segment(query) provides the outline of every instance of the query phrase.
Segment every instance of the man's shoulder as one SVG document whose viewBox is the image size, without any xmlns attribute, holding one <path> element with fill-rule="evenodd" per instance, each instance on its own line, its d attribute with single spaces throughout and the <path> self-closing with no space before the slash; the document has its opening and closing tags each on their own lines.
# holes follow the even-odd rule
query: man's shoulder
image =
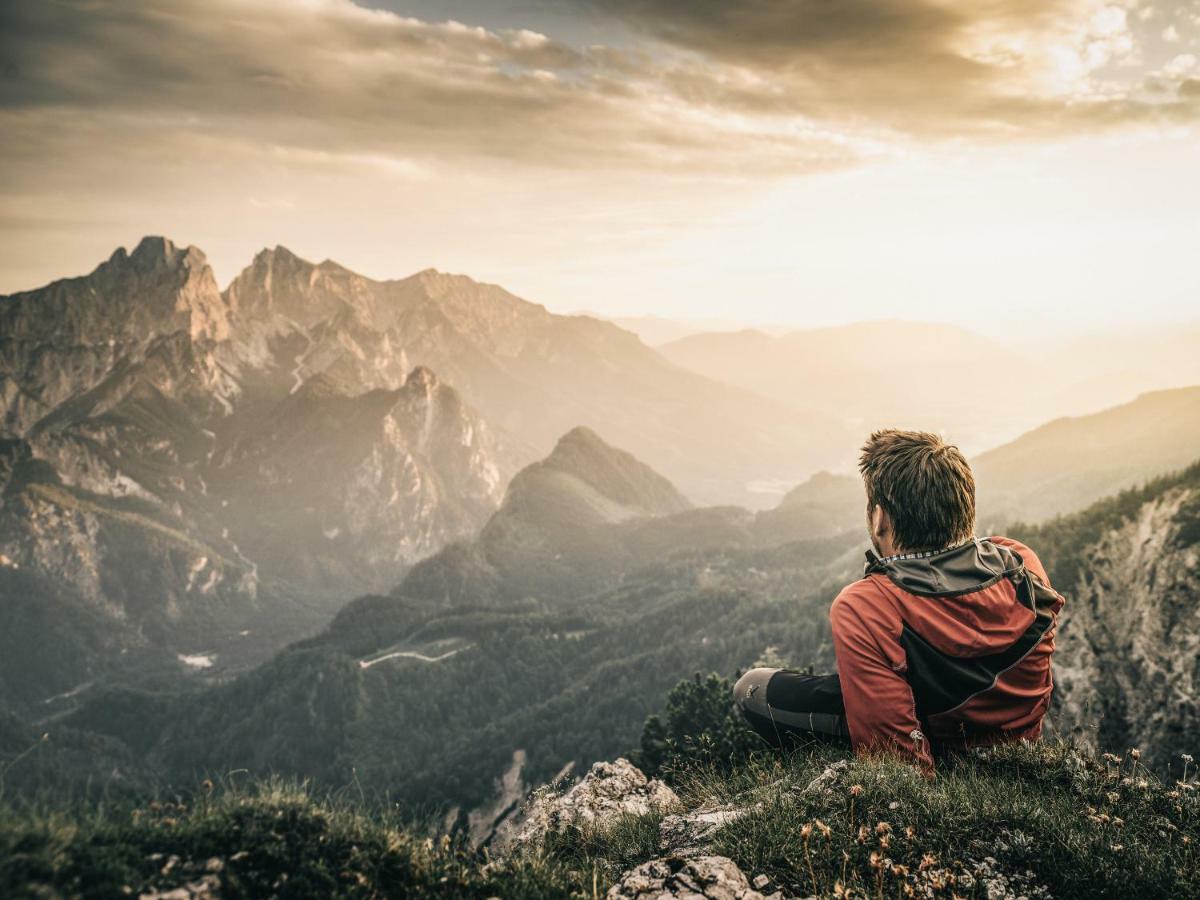
<svg viewBox="0 0 1200 900">
<path fill-rule="evenodd" d="M 831 607 L 831 614 L 853 610 L 861 611 L 864 607 L 877 605 L 883 598 L 881 590 L 875 583 L 875 576 L 865 576 L 845 586 L 835 598 Z"/>
<path fill-rule="evenodd" d="M 1027 569 L 1032 572 L 1045 584 L 1049 587 L 1049 579 L 1043 564 L 1035 551 L 1026 544 L 1018 540 L 1003 536 L 992 536 L 987 539 L 997 545 L 1010 549 L 1019 556 Z"/>
</svg>

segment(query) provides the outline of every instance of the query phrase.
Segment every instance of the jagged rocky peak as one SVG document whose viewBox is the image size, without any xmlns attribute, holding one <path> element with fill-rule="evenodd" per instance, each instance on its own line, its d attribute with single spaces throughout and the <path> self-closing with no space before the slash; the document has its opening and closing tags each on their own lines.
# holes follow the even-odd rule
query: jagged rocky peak
<svg viewBox="0 0 1200 900">
<path fill-rule="evenodd" d="M 500 438 L 454 387 L 444 382 L 428 367 L 418 366 L 409 373 L 403 386 L 394 393 L 396 397 L 390 415 L 398 430 L 407 434 L 414 447 L 447 467 L 455 467 L 482 479 L 488 486 L 487 492 L 494 502 L 499 500 L 504 475 L 511 474 L 514 468 L 507 458 L 508 452 Z"/>
<path fill-rule="evenodd" d="M 168 238 L 161 236 L 146 236 L 141 239 L 131 254 L 123 247 L 118 247 L 109 258 L 108 264 L 116 266 L 132 266 L 145 271 L 152 271 L 159 268 L 174 268 L 181 265 L 203 266 L 207 262 L 205 254 L 198 248 L 191 246 L 181 248 Z"/>
<path fill-rule="evenodd" d="M 227 287 L 224 295 L 228 304 L 243 319 L 255 320 L 281 317 L 303 328 L 310 328 L 337 315 L 348 307 L 361 306 L 373 292 L 372 282 L 335 263 L 327 261 L 318 265 L 297 255 L 287 248 L 279 245 L 261 250 L 251 263 Z"/>
<path fill-rule="evenodd" d="M 0 298 L 0 321 L 6 334 L 18 340 L 49 340 L 88 344 L 117 339 L 144 342 L 161 335 L 184 331 L 194 339 L 221 340 L 229 336 L 228 312 L 204 253 L 192 246 L 182 248 L 163 237 L 145 237 L 130 254 L 122 247 L 88 275 L 54 281 L 45 287 Z"/>
<path fill-rule="evenodd" d="M 483 429 L 483 425 L 473 410 L 469 410 L 459 394 L 453 387 L 440 381 L 432 369 L 425 366 L 417 366 L 408 373 L 402 386 L 391 393 L 395 398 L 391 413 L 408 427 L 418 429 L 426 440 L 435 427 L 458 429 L 465 427 L 469 430 L 473 427 Z M 469 444 L 471 436 L 467 435 L 463 437 Z"/>
<path fill-rule="evenodd" d="M 435 297 L 441 296 L 456 290 L 475 288 L 496 288 L 496 286 L 478 282 L 465 275 L 444 272 L 434 268 L 427 268 L 416 273 L 404 280 L 414 282 L 421 285 L 430 296 Z"/>
<path fill-rule="evenodd" d="M 421 389 L 427 393 L 436 389 L 440 383 L 435 373 L 429 368 L 425 366 L 416 366 L 408 375 L 405 382 L 405 386 L 414 389 Z"/>
<path fill-rule="evenodd" d="M 206 255 L 198 248 L 191 245 L 181 248 L 168 238 L 161 236 L 146 236 L 138 243 L 128 260 L 135 266 L 145 271 L 152 271 L 160 268 L 195 267 L 204 267 L 207 263 Z"/>
<path fill-rule="evenodd" d="M 147 237 L 129 254 L 123 247 L 87 275 L 58 280 L 44 287 L 0 298 L 0 335 L 4 335 L 4 352 L 0 360 L 0 410 L 7 427 L 22 434 L 60 403 L 96 387 L 120 367 L 140 364 L 163 339 L 177 339 L 208 345 L 230 337 L 230 315 L 203 253 L 193 247 L 181 248 L 163 237 Z"/>
</svg>

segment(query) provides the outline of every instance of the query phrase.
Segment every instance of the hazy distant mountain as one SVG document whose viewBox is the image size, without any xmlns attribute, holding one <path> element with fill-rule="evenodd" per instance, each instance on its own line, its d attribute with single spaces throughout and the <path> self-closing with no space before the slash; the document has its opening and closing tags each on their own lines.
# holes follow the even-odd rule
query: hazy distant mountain
<svg viewBox="0 0 1200 900">
<path fill-rule="evenodd" d="M 895 426 L 945 432 L 970 451 L 987 448 L 1044 420 L 1047 416 L 1031 408 L 1026 395 L 1031 385 L 1023 357 L 992 341 L 961 328 L 945 325 L 897 321 L 873 322 L 793 332 L 777 336 L 754 330 L 694 335 L 659 347 L 664 356 L 687 369 L 716 377 L 717 373 L 732 383 L 784 402 L 819 410 L 855 427 L 859 440 L 876 427 Z M 985 384 L 999 378 L 1022 402 L 999 404 L 988 402 Z"/>
<path fill-rule="evenodd" d="M 727 332 L 739 328 L 735 321 L 717 318 L 683 319 L 671 318 L 653 315 L 631 316 L 606 316 L 600 313 L 585 311 L 579 314 L 607 320 L 626 330 L 635 334 L 649 346 L 656 347 L 695 334 L 710 332 Z M 770 333 L 783 333 L 789 330 L 781 326 L 777 328 L 758 326 L 761 330 Z"/>
<path fill-rule="evenodd" d="M 580 427 L 565 434 L 545 459 L 527 466 L 512 479 L 501 506 L 471 544 L 450 549 L 418 565 L 396 592 L 400 595 L 447 605 L 511 602 L 533 597 L 558 603 L 596 590 L 651 559 L 645 531 L 661 531 L 663 522 L 690 509 L 690 503 L 668 480 L 627 452 L 609 445 L 591 430 Z"/>
<path fill-rule="evenodd" d="M 619 582 L 641 568 L 671 558 L 672 554 L 773 547 L 800 540 L 837 538 L 838 530 L 827 527 L 805 507 L 754 512 L 733 506 L 694 508 L 665 478 L 627 452 L 611 446 L 589 429 L 577 428 L 565 435 L 546 459 L 525 468 L 513 478 L 501 506 L 482 529 L 477 540 L 456 545 L 417 565 L 395 592 L 395 596 L 443 606 L 511 603 L 532 598 L 558 607 Z"/>
<path fill-rule="evenodd" d="M 1129 403 L 1090 415 L 1058 419 L 1035 429 L 1011 442 L 970 459 L 976 481 L 980 533 L 988 533 L 1014 521 L 1032 523 L 1078 511 L 1105 496 L 1187 466 L 1200 456 L 1200 386 L 1148 393 Z M 819 473 L 792 490 L 775 510 L 759 513 L 760 526 L 788 529 L 798 538 L 863 528 L 865 496 L 859 476 Z"/>
<path fill-rule="evenodd" d="M 775 509 L 759 512 L 757 526 L 764 538 L 771 532 L 777 533 L 777 540 L 800 540 L 834 536 L 848 532 L 865 533 L 865 495 L 861 477 L 819 472 L 787 493 Z"/>
<path fill-rule="evenodd" d="M 979 508 L 983 516 L 1032 522 L 1081 509 L 1104 496 L 1190 464 L 1200 455 L 1200 386 L 1147 393 L 1133 401 L 1092 415 L 1056 419 L 1003 446 L 980 455 L 972 460 L 977 482 Z"/>
<path fill-rule="evenodd" d="M 549 457 L 522 470 L 512 481 L 500 513 L 503 518 L 528 520 L 555 529 L 621 522 L 635 517 L 667 515 L 688 509 L 691 505 L 669 481 L 629 453 L 609 446 L 590 429 L 579 427 L 562 436 Z"/>
<path fill-rule="evenodd" d="M 1193 328 L 1166 334 L 1106 338 L 1085 337 L 1053 344 L 1032 333 L 1024 344 L 1005 343 L 950 325 L 898 321 L 864 323 L 771 335 L 755 330 L 691 335 L 658 348 L 666 357 L 690 370 L 719 377 L 761 394 L 841 417 L 862 435 L 875 428 L 891 426 L 942 432 L 971 454 L 995 447 L 1058 415 L 1092 412 L 1128 401 L 1146 390 L 1200 383 L 1200 332 Z"/>
<path fill-rule="evenodd" d="M 1044 362 L 1055 378 L 1043 388 L 1052 396 L 1062 401 L 1058 413 L 1081 414 L 1098 411 L 1131 400 L 1144 393 L 1160 389 L 1200 384 L 1200 326 L 1193 324 L 1150 330 L 1130 329 L 1124 333 L 1089 335 L 1050 344 L 1044 342 L 1029 349 Z"/>
<path fill-rule="evenodd" d="M 246 346 L 241 357 L 255 360 L 258 370 L 292 386 L 321 371 L 355 390 L 393 388 L 412 365 L 426 365 L 459 391 L 488 420 L 528 443 L 538 453 L 549 452 L 560 435 L 579 425 L 593 428 L 666 474 L 695 502 L 763 502 L 748 491 L 750 482 L 796 478 L 845 458 L 853 440 L 832 417 L 803 411 L 803 404 L 781 404 L 728 385 L 723 372 L 706 379 L 674 366 L 632 334 L 607 322 L 584 316 L 558 316 L 499 287 L 429 270 L 397 281 L 375 282 L 330 262 L 310 264 L 281 247 L 261 253 L 225 292 L 233 312 L 256 323 L 234 340 Z"/>
</svg>

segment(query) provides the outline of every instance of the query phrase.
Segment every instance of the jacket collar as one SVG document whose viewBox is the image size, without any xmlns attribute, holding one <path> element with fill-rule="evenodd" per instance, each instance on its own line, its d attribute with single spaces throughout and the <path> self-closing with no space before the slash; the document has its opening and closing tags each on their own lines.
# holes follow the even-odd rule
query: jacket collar
<svg viewBox="0 0 1200 900">
<path fill-rule="evenodd" d="M 903 590 L 916 595 L 934 597 L 951 597 L 982 590 L 1007 577 L 1017 581 L 1023 576 L 1023 562 L 1016 553 L 987 539 L 976 538 L 964 544 L 942 550 L 880 558 L 873 550 L 867 551 L 864 576 L 882 574 Z"/>
</svg>

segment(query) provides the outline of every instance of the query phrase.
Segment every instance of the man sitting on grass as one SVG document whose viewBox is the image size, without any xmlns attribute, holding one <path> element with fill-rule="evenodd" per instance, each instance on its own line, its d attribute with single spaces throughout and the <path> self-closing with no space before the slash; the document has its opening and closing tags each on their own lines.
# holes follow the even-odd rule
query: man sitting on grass
<svg viewBox="0 0 1200 900">
<path fill-rule="evenodd" d="M 870 435 L 859 460 L 867 497 L 867 522 L 872 544 L 863 577 L 841 590 L 830 612 L 838 674 L 815 676 L 759 667 L 744 674 L 734 688 L 734 699 L 753 727 L 772 744 L 784 745 L 799 735 L 850 740 L 856 753 L 893 753 L 931 772 L 935 754 L 950 749 L 1039 737 L 1052 692 L 1051 660 L 1058 613 L 1065 601 L 1051 588 L 1042 564 L 1029 547 L 1005 537 L 975 538 L 975 479 L 961 451 L 932 434 L 885 429 Z"/>
</svg>

